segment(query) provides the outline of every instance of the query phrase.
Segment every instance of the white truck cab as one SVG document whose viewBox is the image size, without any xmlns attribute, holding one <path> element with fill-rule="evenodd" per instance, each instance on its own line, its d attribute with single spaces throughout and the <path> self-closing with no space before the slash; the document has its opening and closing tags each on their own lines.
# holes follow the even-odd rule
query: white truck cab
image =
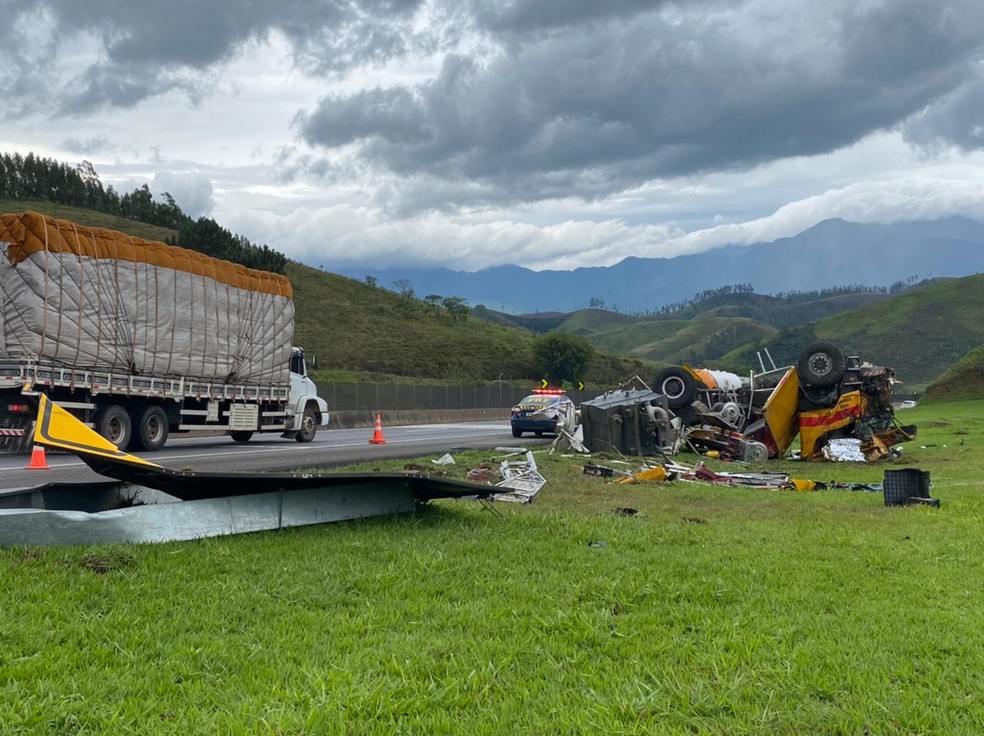
<svg viewBox="0 0 984 736">
<path fill-rule="evenodd" d="M 293 410 L 293 415 L 288 422 L 289 429 L 283 434 L 287 436 L 293 435 L 298 442 L 310 442 L 314 437 L 318 428 L 327 427 L 330 418 L 326 400 L 318 396 L 316 384 L 308 377 L 303 347 L 292 347 L 290 370 L 290 396 L 289 403 Z"/>
</svg>

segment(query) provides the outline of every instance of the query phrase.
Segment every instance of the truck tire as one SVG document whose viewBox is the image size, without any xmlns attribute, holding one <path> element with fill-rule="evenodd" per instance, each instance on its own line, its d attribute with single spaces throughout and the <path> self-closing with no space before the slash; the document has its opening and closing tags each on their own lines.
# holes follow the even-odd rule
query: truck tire
<svg viewBox="0 0 984 736">
<path fill-rule="evenodd" d="M 742 409 L 736 402 L 725 402 L 720 410 L 720 413 L 723 419 L 733 425 L 737 425 L 742 417 Z"/>
<path fill-rule="evenodd" d="M 163 448 L 168 438 L 169 424 L 167 415 L 163 408 L 157 405 L 149 405 L 135 410 L 131 416 L 132 431 L 131 448 L 137 450 L 156 451 Z"/>
<path fill-rule="evenodd" d="M 121 405 L 111 404 L 99 409 L 96 415 L 94 424 L 97 432 L 117 447 L 124 450 L 129 444 L 132 436 L 132 422 L 129 414 Z"/>
<path fill-rule="evenodd" d="M 688 371 L 679 367 L 671 366 L 661 370 L 656 375 L 653 390 L 665 396 L 670 409 L 680 409 L 691 405 L 696 397 L 696 383 L 694 378 Z"/>
<path fill-rule="evenodd" d="M 755 441 L 748 440 L 742 443 L 741 450 L 742 460 L 746 462 L 763 463 L 769 459 L 769 452 L 768 448 L 765 444 Z"/>
<path fill-rule="evenodd" d="M 836 385 L 843 377 L 847 366 L 846 356 L 837 346 L 825 341 L 818 341 L 811 344 L 801 353 L 797 362 L 797 369 L 800 380 L 804 385 L 821 388 Z"/>
<path fill-rule="evenodd" d="M 253 435 L 253 431 L 230 431 L 230 436 L 235 442 L 240 443 L 245 443 L 249 441 Z"/>
<path fill-rule="evenodd" d="M 311 406 L 306 406 L 302 416 L 300 427 L 294 439 L 300 443 L 311 442 L 316 435 L 318 427 L 317 417 L 315 409 Z"/>
</svg>

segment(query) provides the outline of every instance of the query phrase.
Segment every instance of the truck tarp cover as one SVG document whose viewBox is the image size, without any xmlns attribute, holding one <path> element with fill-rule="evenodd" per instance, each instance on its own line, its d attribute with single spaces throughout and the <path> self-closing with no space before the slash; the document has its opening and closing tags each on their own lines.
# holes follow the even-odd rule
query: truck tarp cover
<svg viewBox="0 0 984 736">
<path fill-rule="evenodd" d="M 285 276 L 251 269 L 190 250 L 135 238 L 115 231 L 83 226 L 29 212 L 0 218 L 0 358 L 50 360 L 67 366 L 150 375 L 180 376 L 231 383 L 283 385 L 288 379 L 294 314 L 291 285 Z"/>
</svg>

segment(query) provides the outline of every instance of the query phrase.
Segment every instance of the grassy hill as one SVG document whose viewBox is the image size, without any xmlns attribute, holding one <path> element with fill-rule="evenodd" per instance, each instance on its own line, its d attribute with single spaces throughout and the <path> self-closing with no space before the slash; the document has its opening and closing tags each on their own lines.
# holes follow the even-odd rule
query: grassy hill
<svg viewBox="0 0 984 736">
<path fill-rule="evenodd" d="M 808 323 L 830 316 L 849 311 L 890 298 L 889 294 L 878 292 L 859 292 L 836 295 L 807 301 L 784 302 L 776 297 L 754 294 L 739 303 L 713 308 L 702 313 L 707 316 L 734 317 L 744 317 L 776 327 Z"/>
<path fill-rule="evenodd" d="M 421 377 L 477 380 L 502 377 L 508 379 L 533 376 L 532 351 L 535 335 L 530 332 L 473 319 L 452 323 L 446 314 L 416 300 L 410 300 L 386 289 L 370 287 L 361 282 L 291 262 L 286 270 L 294 288 L 296 317 L 295 340 L 317 356 L 319 368 Z"/>
<path fill-rule="evenodd" d="M 747 349 L 779 334 L 776 329 L 747 318 L 702 316 L 695 319 L 685 320 L 641 320 L 637 318 L 626 324 L 592 332 L 580 331 L 590 342 L 600 349 L 664 363 L 720 364 L 721 357 L 739 348 Z M 572 331 L 566 322 L 559 330 Z"/>
<path fill-rule="evenodd" d="M 818 337 L 831 340 L 867 360 L 892 366 L 903 381 L 917 384 L 930 382 L 984 341 L 984 274 L 942 282 L 814 323 L 814 331 Z"/>
<path fill-rule="evenodd" d="M 19 213 L 27 211 L 33 211 L 53 217 L 72 221 L 85 226 L 105 228 L 120 231 L 146 240 L 163 241 L 176 235 L 176 231 L 165 228 L 94 211 L 37 200 L 12 200 L 0 199 L 0 214 Z"/>
<path fill-rule="evenodd" d="M 984 396 L 984 343 L 974 349 L 952 366 L 926 388 L 925 401 L 941 401 L 979 399 Z"/>
<path fill-rule="evenodd" d="M 803 346 L 818 338 L 833 341 L 849 353 L 858 355 L 869 362 L 893 367 L 908 390 L 919 391 L 984 341 L 984 274 L 956 279 L 944 280 L 904 292 L 870 305 L 808 324 L 782 330 L 766 344 L 777 363 L 792 363 Z M 744 356 L 747 361 L 755 360 L 752 349 Z"/>
</svg>

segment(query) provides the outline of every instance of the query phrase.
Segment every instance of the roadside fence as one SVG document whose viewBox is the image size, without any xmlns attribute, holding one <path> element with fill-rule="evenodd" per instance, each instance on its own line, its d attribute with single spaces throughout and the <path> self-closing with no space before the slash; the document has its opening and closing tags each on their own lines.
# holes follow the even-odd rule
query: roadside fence
<svg viewBox="0 0 984 736">
<path fill-rule="evenodd" d="M 401 411 L 424 410 L 487 409 L 510 408 L 532 392 L 534 387 L 524 388 L 500 384 L 462 385 L 391 384 L 383 383 L 344 383 L 329 382 L 317 384 L 319 395 L 327 402 L 330 411 Z M 589 392 L 573 390 L 566 392 L 576 404 L 594 395 Z"/>
</svg>

